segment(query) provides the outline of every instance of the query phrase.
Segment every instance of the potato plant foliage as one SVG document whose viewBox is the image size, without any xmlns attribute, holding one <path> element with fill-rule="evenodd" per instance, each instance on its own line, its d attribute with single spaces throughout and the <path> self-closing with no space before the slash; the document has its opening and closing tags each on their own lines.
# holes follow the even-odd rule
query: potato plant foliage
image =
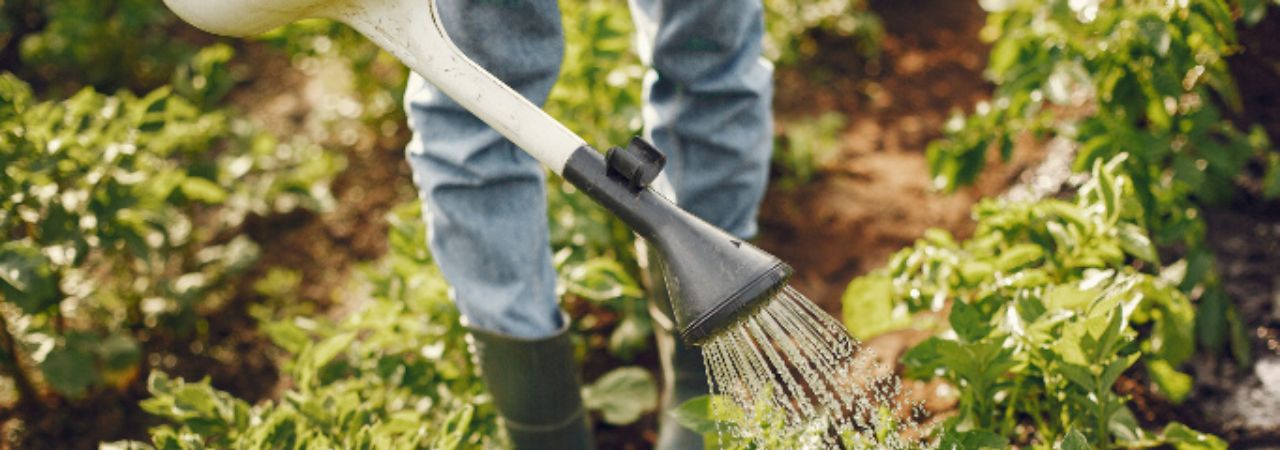
<svg viewBox="0 0 1280 450">
<path fill-rule="evenodd" d="M 142 408 L 172 424 L 151 429 L 152 444 L 132 443 L 135 448 L 180 449 L 227 448 L 365 448 L 376 449 L 411 448 L 454 449 L 497 445 L 496 417 L 472 366 L 456 308 L 448 298 L 447 286 L 426 250 L 424 230 L 417 218 L 418 209 L 410 204 L 391 217 L 390 255 L 361 270 L 357 284 L 363 294 L 355 309 L 340 320 L 303 316 L 263 321 L 262 330 L 289 355 L 282 366 L 293 386 L 277 400 L 253 405 L 211 387 L 207 381 L 197 383 L 174 379 L 156 371 L 147 384 L 153 397 L 142 402 Z"/>
<path fill-rule="evenodd" d="M 1159 393 L 1176 403 L 1185 398 L 1191 386 L 1190 377 L 1178 369 L 1195 350 L 1195 308 L 1178 287 L 1188 266 L 1185 260 L 1162 266 L 1145 228 L 1135 185 L 1120 169 L 1129 155 L 1122 154 L 1104 163 L 1099 159 L 1074 202 L 1052 199 L 1029 202 L 985 200 L 973 209 L 978 228 L 970 241 L 956 242 L 948 233 L 936 230 L 893 257 L 886 268 L 851 282 L 844 299 L 846 323 L 856 335 L 866 337 L 910 325 L 922 313 L 946 319 L 932 325 L 944 331 L 911 348 L 902 358 L 908 378 L 943 378 L 960 390 L 958 412 L 943 429 L 943 433 L 983 432 L 999 438 L 998 448 L 1011 442 L 1039 447 L 1079 440 L 1097 448 L 1154 446 L 1165 442 L 1184 448 L 1226 448 L 1221 441 L 1208 436 L 1199 447 L 1182 441 L 1184 427 L 1173 423 L 1158 433 L 1140 428 L 1124 397 L 1114 392 L 1115 381 L 1135 365 L 1141 365 Z M 1022 425 L 1032 425 L 1032 435 L 1019 437 Z"/>
<path fill-rule="evenodd" d="M 1134 182 L 1136 199 L 1145 212 L 1141 222 L 1161 249 L 1177 248 L 1188 257 L 1185 278 L 1176 280 L 1183 292 L 1196 294 L 1199 342 L 1209 351 L 1230 351 L 1242 366 L 1251 359 L 1238 331 L 1243 326 L 1214 273 L 1214 259 L 1205 247 L 1205 224 L 1199 207 L 1224 203 L 1237 195 L 1239 175 L 1251 166 L 1263 169 L 1260 196 L 1273 199 L 1280 194 L 1280 158 L 1260 127 L 1241 129 L 1227 118 L 1240 112 L 1240 95 L 1224 58 L 1239 50 L 1235 29 L 1259 22 L 1272 2 L 1219 0 L 1158 2 L 1137 0 L 1055 1 L 994 0 L 981 2 L 990 14 L 982 36 L 993 44 L 987 75 L 997 85 L 993 100 L 978 105 L 972 115 L 955 117 L 947 126 L 944 138 L 929 145 L 928 158 L 938 188 L 951 189 L 973 182 L 986 162 L 988 151 L 994 147 L 1005 160 L 1011 157 L 1014 138 L 1025 132 L 1070 139 L 1077 147 L 1075 170 L 1084 170 L 1123 151 L 1130 155 L 1119 168 Z"/>
<path fill-rule="evenodd" d="M 363 293 L 354 310 L 337 320 L 302 316 L 263 321 L 263 329 L 288 355 L 283 366 L 293 386 L 277 400 L 251 405 L 203 382 L 195 383 L 172 379 L 157 371 L 147 383 L 152 396 L 141 404 L 143 409 L 171 423 L 151 429 L 151 443 L 119 442 L 118 447 L 171 449 L 236 448 L 304 449 L 309 448 L 431 449 L 492 448 L 503 444 L 497 418 L 470 356 L 464 328 L 448 293 L 448 287 L 427 250 L 425 231 L 417 205 L 404 205 L 391 216 L 390 253 L 382 259 L 363 268 L 352 289 Z M 630 423 L 656 405 L 657 386 L 646 370 L 632 367 L 610 371 L 583 389 L 588 409 L 600 412 L 602 420 L 616 424 Z"/>
<path fill-rule="evenodd" d="M 343 162 L 313 146 L 284 144 L 233 121 L 224 112 L 205 112 L 165 88 L 139 98 L 125 91 L 107 96 L 87 89 L 63 101 L 38 101 L 26 84 L 9 73 L 0 75 L 0 159 L 5 175 L 0 182 L 0 230 L 7 238 L 0 248 L 0 293 L 5 299 L 0 370 L 15 380 L 24 401 L 35 402 L 46 387 L 61 395 L 77 397 L 101 385 L 123 388 L 138 373 L 140 352 L 135 333 L 195 333 L 199 325 L 198 307 L 216 305 L 230 294 L 228 283 L 257 259 L 257 244 L 235 232 L 248 215 L 290 211 L 295 208 L 324 209 L 330 202 L 326 182 Z M 234 146 L 239 152 L 210 151 Z"/>
</svg>

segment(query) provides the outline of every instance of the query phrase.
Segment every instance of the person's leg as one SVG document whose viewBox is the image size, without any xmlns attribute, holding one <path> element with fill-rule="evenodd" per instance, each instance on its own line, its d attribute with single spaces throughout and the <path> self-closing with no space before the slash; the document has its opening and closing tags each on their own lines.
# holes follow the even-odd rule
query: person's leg
<svg viewBox="0 0 1280 450">
<path fill-rule="evenodd" d="M 750 238 L 756 234 L 756 216 L 765 190 L 772 147 L 772 65 L 762 57 L 763 7 L 760 0 L 630 0 L 638 31 L 640 56 L 651 68 L 645 79 L 644 121 L 651 141 L 668 156 L 667 170 L 676 189 L 680 206 L 701 218 L 739 237 Z"/>
<path fill-rule="evenodd" d="M 533 159 L 415 73 L 406 92 L 406 106 L 414 136 L 406 152 L 422 199 L 430 232 L 429 243 L 434 256 L 454 290 L 455 301 L 471 326 L 523 338 L 547 337 L 560 328 L 554 273 L 548 239 L 544 169 Z M 438 7 L 444 24 L 452 39 L 465 54 L 535 103 L 543 104 L 557 77 L 563 53 L 563 37 L 556 0 L 441 0 Z"/>
<path fill-rule="evenodd" d="M 772 66 L 761 58 L 763 31 L 763 10 L 760 0 L 630 0 L 637 27 L 641 57 L 652 68 L 646 76 L 644 117 L 649 139 L 668 156 L 667 174 L 675 187 L 678 204 L 695 215 L 744 239 L 756 234 L 756 218 L 767 180 L 772 144 Z M 702 449 L 702 437 L 676 424 L 666 413 L 690 398 L 708 393 L 706 371 L 699 349 L 676 339 L 663 284 L 651 283 L 654 296 L 650 310 L 654 316 L 665 385 L 657 449 Z M 651 275 L 651 281 L 660 281 L 661 275 Z M 661 273 L 651 268 L 650 274 Z"/>
<path fill-rule="evenodd" d="M 406 152 L 425 208 L 432 254 L 452 287 L 454 299 L 468 323 L 471 339 L 486 385 L 516 449 L 591 449 L 591 434 L 582 402 L 567 322 L 558 307 L 548 234 L 544 170 L 537 162 L 415 74 L 405 97 L 414 137 Z M 438 11 L 450 36 L 465 54 L 535 103 L 543 104 L 558 74 L 564 45 L 556 0 L 440 0 Z"/>
</svg>

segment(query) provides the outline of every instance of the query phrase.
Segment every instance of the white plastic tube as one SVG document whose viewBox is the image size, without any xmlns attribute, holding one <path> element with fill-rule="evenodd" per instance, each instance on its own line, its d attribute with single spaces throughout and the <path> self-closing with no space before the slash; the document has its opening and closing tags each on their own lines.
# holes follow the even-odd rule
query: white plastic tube
<svg viewBox="0 0 1280 450">
<path fill-rule="evenodd" d="M 233 36 L 254 35 L 302 18 L 323 17 L 347 23 L 396 57 L 494 129 L 560 175 L 571 154 L 586 143 L 582 138 L 566 128 L 528 100 L 466 57 L 453 43 L 439 17 L 435 0 L 165 0 L 166 4 L 187 22 L 212 33 Z"/>
</svg>

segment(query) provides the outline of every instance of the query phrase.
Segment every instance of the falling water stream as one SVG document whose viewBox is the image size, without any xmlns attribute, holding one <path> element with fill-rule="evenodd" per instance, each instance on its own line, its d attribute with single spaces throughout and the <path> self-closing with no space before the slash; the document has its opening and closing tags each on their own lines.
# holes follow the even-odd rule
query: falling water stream
<svg viewBox="0 0 1280 450">
<path fill-rule="evenodd" d="M 738 438 L 754 440 L 763 448 L 763 433 L 804 436 L 804 448 L 907 448 L 920 446 L 911 436 L 921 435 L 913 416 L 919 413 L 906 400 L 899 381 L 892 372 L 880 368 L 874 355 L 853 339 L 841 325 L 788 285 L 771 299 L 703 343 L 703 351 L 713 395 L 729 398 L 741 411 L 730 430 L 721 429 L 721 433 L 732 433 Z M 730 416 L 720 410 L 712 412 L 722 416 Z M 774 427 L 766 432 L 764 423 Z"/>
</svg>

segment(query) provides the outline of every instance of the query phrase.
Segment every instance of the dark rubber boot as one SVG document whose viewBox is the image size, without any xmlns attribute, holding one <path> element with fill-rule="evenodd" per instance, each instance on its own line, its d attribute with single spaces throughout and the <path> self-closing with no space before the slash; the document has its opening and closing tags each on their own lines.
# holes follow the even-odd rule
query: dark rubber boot
<svg viewBox="0 0 1280 450">
<path fill-rule="evenodd" d="M 710 393 L 701 348 L 684 343 L 676 334 L 667 286 L 662 276 L 661 262 L 656 252 L 649 251 L 645 273 L 650 299 L 649 310 L 655 324 L 654 329 L 661 363 L 664 390 L 661 398 L 658 439 L 655 450 L 702 450 L 704 446 L 703 436 L 681 425 L 668 414 L 687 400 Z"/>
<path fill-rule="evenodd" d="M 469 330 L 485 383 L 493 398 L 497 410 L 504 420 L 505 427 L 516 450 L 587 450 L 595 448 L 580 391 L 580 385 L 568 332 L 568 321 L 565 317 L 563 328 L 551 337 L 539 339 L 522 339 L 473 328 Z"/>
</svg>

